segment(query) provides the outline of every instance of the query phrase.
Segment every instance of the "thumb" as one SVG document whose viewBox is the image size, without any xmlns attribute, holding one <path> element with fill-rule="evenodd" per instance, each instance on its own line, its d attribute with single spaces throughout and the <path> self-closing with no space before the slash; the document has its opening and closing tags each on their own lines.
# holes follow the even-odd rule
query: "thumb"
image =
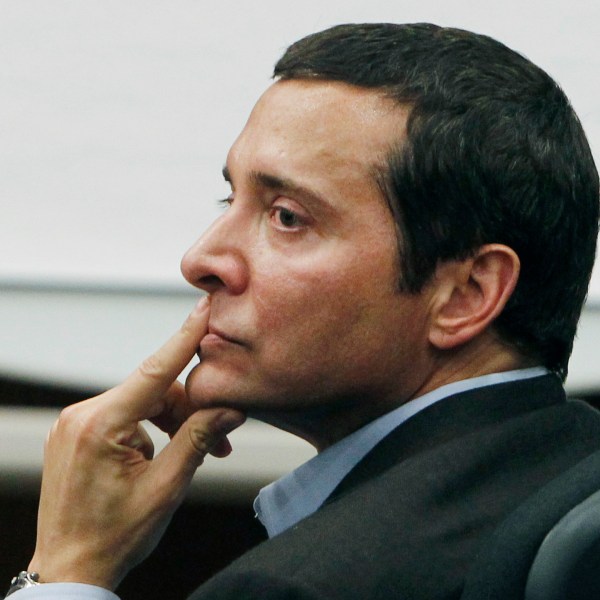
<svg viewBox="0 0 600 600">
<path fill-rule="evenodd" d="M 185 421 L 171 440 L 155 459 L 152 470 L 160 475 L 166 485 L 172 489 L 183 488 L 187 487 L 196 470 L 202 463 L 208 452 L 218 456 L 226 456 L 229 452 L 230 447 L 225 436 L 238 427 L 245 421 L 245 415 L 241 412 L 229 409 L 208 409 L 198 411 L 193 414 Z"/>
</svg>

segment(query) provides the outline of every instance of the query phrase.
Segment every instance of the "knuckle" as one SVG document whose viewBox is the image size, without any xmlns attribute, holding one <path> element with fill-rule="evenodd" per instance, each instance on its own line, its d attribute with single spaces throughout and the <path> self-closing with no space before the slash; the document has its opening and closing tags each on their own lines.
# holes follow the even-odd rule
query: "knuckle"
<svg viewBox="0 0 600 600">
<path fill-rule="evenodd" d="M 79 404 L 73 404 L 62 409 L 57 419 L 52 427 L 50 434 L 55 435 L 62 431 L 70 431 L 75 428 L 78 428 L 84 418 L 84 412 Z"/>
<path fill-rule="evenodd" d="M 164 375 L 164 365 L 160 358 L 155 355 L 151 355 L 144 360 L 138 367 L 138 371 L 143 378 L 151 380 L 160 380 Z"/>
<path fill-rule="evenodd" d="M 48 436 L 49 439 L 58 435 L 66 436 L 73 441 L 77 440 L 83 443 L 90 443 L 91 440 L 97 438 L 103 429 L 105 420 L 99 410 L 93 410 L 88 401 L 68 406 L 62 409 Z"/>
<path fill-rule="evenodd" d="M 67 423 L 74 419 L 77 412 L 79 412 L 77 404 L 73 404 L 63 408 L 60 412 L 57 420 L 56 424 L 62 424 Z"/>
<path fill-rule="evenodd" d="M 203 456 L 207 454 L 215 443 L 216 441 L 214 436 L 210 432 L 203 429 L 190 429 L 189 432 L 190 440 L 192 445 L 198 454 Z"/>
</svg>

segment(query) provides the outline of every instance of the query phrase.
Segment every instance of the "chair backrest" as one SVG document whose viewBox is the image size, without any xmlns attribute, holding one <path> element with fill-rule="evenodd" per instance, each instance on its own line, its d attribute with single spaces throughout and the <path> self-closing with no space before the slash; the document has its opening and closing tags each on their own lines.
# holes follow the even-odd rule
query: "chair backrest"
<svg viewBox="0 0 600 600">
<path fill-rule="evenodd" d="M 461 600 L 599 600 L 600 571 L 595 551 L 600 545 L 600 450 L 586 458 L 539 490 L 509 515 L 484 542 L 468 574 Z M 555 572 L 555 578 L 549 579 L 549 571 Z"/>
<path fill-rule="evenodd" d="M 566 514 L 552 529 L 545 538 L 536 555 L 528 577 L 525 592 L 525 600 L 571 600 L 600 599 L 600 491 L 597 491 Z"/>
</svg>

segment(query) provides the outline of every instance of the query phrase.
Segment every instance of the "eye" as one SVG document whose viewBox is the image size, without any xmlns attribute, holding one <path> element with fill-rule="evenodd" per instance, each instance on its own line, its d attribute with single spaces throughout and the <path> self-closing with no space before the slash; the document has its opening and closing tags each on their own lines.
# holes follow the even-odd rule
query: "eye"
<svg viewBox="0 0 600 600">
<path fill-rule="evenodd" d="M 279 205 L 272 207 L 269 215 L 271 220 L 276 228 L 287 230 L 298 230 L 307 225 L 307 218 L 299 213 L 284 206 Z"/>
<path fill-rule="evenodd" d="M 300 217 L 296 213 L 291 210 L 284 207 L 277 207 L 273 208 L 274 216 L 277 220 L 279 224 L 286 228 L 291 228 L 299 226 L 303 224 Z"/>
</svg>

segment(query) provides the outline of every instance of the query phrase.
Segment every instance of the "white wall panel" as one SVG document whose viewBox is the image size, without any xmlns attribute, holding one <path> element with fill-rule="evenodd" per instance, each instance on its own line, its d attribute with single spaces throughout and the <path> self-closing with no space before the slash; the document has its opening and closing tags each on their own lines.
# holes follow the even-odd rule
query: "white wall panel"
<svg viewBox="0 0 600 600">
<path fill-rule="evenodd" d="M 563 84 L 580 114 L 597 152 L 600 147 L 600 40 L 600 4 L 595 0 L 569 1 L 515 0 L 497 1 L 381 0 L 311 0 L 297 1 L 266 0 L 243 3 L 226 0 L 0 0 L 0 279 L 149 283 L 160 285 L 182 285 L 178 269 L 180 256 L 217 213 L 214 201 L 226 192 L 219 173 L 227 152 L 259 93 L 266 87 L 273 63 L 287 45 L 302 35 L 342 21 L 430 21 L 472 29 L 498 37 L 539 63 Z M 594 295 L 600 298 L 600 283 L 594 280 Z"/>
<path fill-rule="evenodd" d="M 127 372 L 177 325 L 193 301 L 179 274 L 179 257 L 219 212 L 214 201 L 228 192 L 219 174 L 227 152 L 257 96 L 268 84 L 272 65 L 287 45 L 301 36 L 336 23 L 352 21 L 429 21 L 466 28 L 493 35 L 538 62 L 564 86 L 580 115 L 597 155 L 600 150 L 600 3 L 595 0 L 507 0 L 499 2 L 460 0 L 329 0 L 256 0 L 250 3 L 221 0 L 0 0 L 0 372 L 88 386 L 109 384 Z M 581 337 L 590 340 L 573 370 L 573 388 L 600 386 L 594 367 L 598 337 L 591 328 L 592 316 L 582 324 Z M 591 301 L 600 303 L 600 275 L 593 280 Z M 70 293 L 88 285 L 91 294 Z M 113 291 L 104 295 L 95 293 L 105 285 Z"/>
</svg>

